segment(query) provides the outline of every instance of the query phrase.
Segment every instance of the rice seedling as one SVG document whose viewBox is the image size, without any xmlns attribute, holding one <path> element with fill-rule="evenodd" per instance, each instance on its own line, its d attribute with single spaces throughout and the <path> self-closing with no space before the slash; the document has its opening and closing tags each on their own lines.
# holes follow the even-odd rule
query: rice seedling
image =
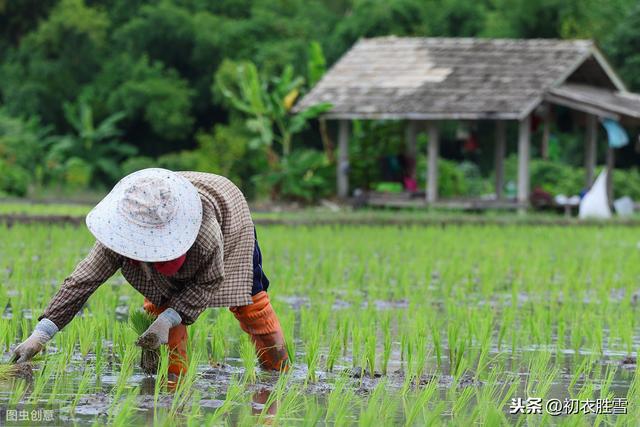
<svg viewBox="0 0 640 427">
<path fill-rule="evenodd" d="M 96 338 L 95 349 L 95 354 L 94 369 L 95 375 L 98 379 L 101 376 L 103 368 L 105 356 L 103 352 L 104 344 L 102 337 L 99 334 Z"/>
<path fill-rule="evenodd" d="M 376 364 L 377 341 L 375 325 L 370 327 L 366 333 L 364 348 L 364 357 L 369 374 L 372 377 L 374 377 Z"/>
<path fill-rule="evenodd" d="M 354 327 L 351 331 L 351 347 L 352 367 L 355 369 L 360 367 L 364 370 L 364 366 L 358 366 L 364 359 L 363 344 L 364 346 L 363 328 L 359 327 Z"/>
<path fill-rule="evenodd" d="M 215 411 L 208 416 L 206 421 L 206 425 L 219 425 L 224 417 L 231 412 L 236 404 L 240 401 L 244 391 L 244 387 L 242 382 L 240 382 L 238 378 L 234 376 L 231 379 L 227 387 L 226 395 L 222 405 L 215 409 Z"/>
<path fill-rule="evenodd" d="M 211 329 L 210 346 L 211 362 L 222 362 L 226 355 L 226 351 L 224 331 L 216 325 L 217 326 Z"/>
<path fill-rule="evenodd" d="M 202 421 L 203 417 L 202 409 L 199 404 L 194 404 L 200 401 L 201 393 L 197 390 L 193 390 L 192 401 L 195 403 L 191 405 L 191 410 L 186 420 L 189 427 L 194 426 L 200 426 Z"/>
<path fill-rule="evenodd" d="M 116 427 L 125 427 L 131 425 L 131 417 L 136 409 L 136 402 L 138 393 L 138 389 L 133 389 L 131 393 L 127 395 L 125 399 L 118 405 L 117 409 L 111 412 L 107 423 Z"/>
<path fill-rule="evenodd" d="M 325 423 L 330 423 L 337 426 L 346 425 L 351 414 L 350 406 L 355 399 L 353 392 L 348 385 L 348 377 L 341 375 L 335 381 L 333 390 L 330 393 L 327 399 L 327 406 L 325 418 Z"/>
<path fill-rule="evenodd" d="M 455 392 L 453 393 L 455 397 L 451 412 L 452 417 L 456 417 L 458 415 L 464 414 L 467 407 L 474 395 L 474 389 L 470 387 L 464 387 L 461 392 Z M 451 392 L 456 389 L 450 389 Z"/>
<path fill-rule="evenodd" d="M 437 384 L 435 381 L 431 381 L 420 391 L 416 392 L 412 392 L 408 382 L 406 383 L 402 390 L 401 396 L 402 400 L 404 417 L 405 417 L 404 424 L 406 426 L 412 426 L 416 424 L 419 416 L 425 409 L 436 391 Z"/>
<path fill-rule="evenodd" d="M 342 350 L 342 331 L 338 329 L 339 330 L 334 331 L 330 337 L 329 346 L 326 358 L 326 368 L 328 372 L 333 372 L 335 365 L 339 358 L 341 354 Z"/>
<path fill-rule="evenodd" d="M 477 405 L 474 411 L 475 418 L 478 419 L 480 424 L 487 425 L 507 425 L 508 423 L 503 412 L 503 408 L 507 407 L 507 404 L 516 393 L 520 384 L 519 376 L 510 373 L 501 379 L 501 372 L 495 370 L 490 372 L 485 380 L 483 387 L 475 387 L 475 394 Z"/>
<path fill-rule="evenodd" d="M 390 316 L 386 315 L 384 319 L 382 326 L 383 333 L 384 339 L 383 344 L 382 363 L 381 361 L 383 375 L 387 375 L 388 371 L 388 366 L 391 355 L 392 349 L 392 336 L 390 320 Z"/>
<path fill-rule="evenodd" d="M 460 375 L 463 370 L 463 360 L 465 352 L 467 348 L 467 343 L 464 336 L 462 334 L 463 332 L 460 324 L 450 324 L 447 329 L 448 347 L 449 362 L 451 374 L 455 377 Z"/>
<path fill-rule="evenodd" d="M 417 333 L 412 338 L 410 342 L 410 347 L 411 351 L 408 352 L 407 367 L 407 377 L 411 379 L 414 383 L 419 383 L 426 369 L 426 364 L 429 353 L 428 341 L 426 335 L 422 333 Z"/>
<path fill-rule="evenodd" d="M 290 373 L 281 375 L 269 395 L 257 419 L 257 424 L 270 424 L 270 419 L 276 425 L 285 420 L 293 417 L 301 411 L 305 409 L 303 386 L 292 382 L 292 376 Z"/>
<path fill-rule="evenodd" d="M 94 345 L 95 345 L 95 336 L 96 338 L 95 323 L 92 321 L 85 318 L 79 320 L 78 328 L 83 332 L 78 334 L 77 333 L 79 347 L 82 357 L 86 358 Z"/>
<path fill-rule="evenodd" d="M 583 360 L 577 368 L 573 373 L 572 377 L 568 385 L 569 392 L 573 392 L 578 382 L 581 378 L 585 379 L 588 377 L 594 366 L 595 362 L 594 357 L 588 356 L 583 358 Z"/>
<path fill-rule="evenodd" d="M 74 413 L 79 401 L 83 396 L 88 389 L 90 385 L 90 381 L 92 380 L 92 374 L 89 368 L 85 368 L 84 372 L 76 390 L 75 396 L 70 406 L 70 412 Z"/>
<path fill-rule="evenodd" d="M 305 359 L 307 366 L 307 381 L 316 382 L 317 378 L 317 371 L 319 359 L 320 342 L 319 337 L 319 333 L 315 333 L 310 337 L 308 339 L 305 348 Z"/>
<path fill-rule="evenodd" d="M 535 354 L 529 364 L 528 373 L 529 371 L 529 376 L 526 387 L 527 396 L 533 396 L 542 398 L 546 396 L 550 388 L 553 381 L 556 377 L 558 373 L 558 367 L 551 365 L 551 353 L 543 351 Z"/>
<path fill-rule="evenodd" d="M 133 371 L 134 362 L 137 352 L 134 346 L 130 345 L 127 349 L 124 357 L 121 362 L 119 374 L 115 385 L 112 391 L 112 398 L 113 403 L 110 414 L 116 409 L 116 404 L 124 393 L 126 387 L 129 379 Z"/>
<path fill-rule="evenodd" d="M 239 348 L 239 352 L 242 363 L 244 370 L 243 381 L 250 383 L 254 383 L 257 378 L 257 360 L 253 343 L 251 341 L 248 336 L 244 336 L 240 341 Z"/>
<path fill-rule="evenodd" d="M 300 420 L 302 427 L 314 427 L 321 424 L 323 412 L 322 408 L 314 396 L 303 396 L 300 406 L 302 406 L 304 411 L 304 417 Z M 287 420 L 286 416 L 289 415 L 279 411 L 276 415 L 274 421 L 274 425 L 284 425 L 283 421 Z"/>
<path fill-rule="evenodd" d="M 158 369 L 154 385 L 153 401 L 154 401 L 153 417 L 154 423 L 157 423 L 159 418 L 159 410 L 158 403 L 162 389 L 167 383 L 168 377 L 169 355 L 169 351 L 166 346 L 160 346 L 159 357 Z"/>
<path fill-rule="evenodd" d="M 18 364 L 0 364 L 0 381 L 7 381 L 15 379 L 23 379 L 29 381 L 33 381 L 33 369 L 31 363 L 22 363 Z"/>
<path fill-rule="evenodd" d="M 31 393 L 30 392 L 29 401 L 31 403 L 36 403 L 43 394 L 45 392 L 45 388 L 49 385 L 49 380 L 53 374 L 53 367 L 51 363 L 45 363 L 38 375 L 34 376 L 34 380 Z"/>
<path fill-rule="evenodd" d="M 388 397 L 387 382 L 383 380 L 377 384 L 371 393 L 366 403 L 361 410 L 358 422 L 360 426 L 383 425 L 390 425 L 394 424 L 394 417 L 398 402 L 397 400 Z"/>
<path fill-rule="evenodd" d="M 285 346 L 291 363 L 295 365 L 296 359 L 297 345 L 295 336 L 296 328 L 296 316 L 295 312 L 288 310 L 284 310 L 284 315 L 280 316 L 280 319 L 284 334 L 285 342 Z"/>
<path fill-rule="evenodd" d="M 197 369 L 202 358 L 200 351 L 191 352 L 191 361 L 186 372 L 180 376 L 176 387 L 173 391 L 173 398 L 171 406 L 169 410 L 169 418 L 173 419 L 177 417 L 178 414 L 184 411 L 187 405 L 193 397 L 195 389 L 194 386 L 198 376 Z"/>
<path fill-rule="evenodd" d="M 48 396 L 47 403 L 48 405 L 52 405 L 56 401 L 56 397 L 65 386 L 66 375 L 55 372 L 53 376 L 52 384 L 50 384 L 51 388 L 50 392 Z"/>
<path fill-rule="evenodd" d="M 10 407 L 15 407 L 20 402 L 21 402 L 26 393 L 28 389 L 28 385 L 25 381 L 20 381 L 16 383 L 10 396 L 9 395 L 8 403 Z"/>
<path fill-rule="evenodd" d="M 139 336 L 145 332 L 155 319 L 155 316 L 141 310 L 132 310 L 129 316 L 129 323 L 134 331 Z M 140 366 L 147 375 L 153 375 L 158 371 L 159 354 L 158 350 L 142 347 L 141 350 Z"/>
</svg>

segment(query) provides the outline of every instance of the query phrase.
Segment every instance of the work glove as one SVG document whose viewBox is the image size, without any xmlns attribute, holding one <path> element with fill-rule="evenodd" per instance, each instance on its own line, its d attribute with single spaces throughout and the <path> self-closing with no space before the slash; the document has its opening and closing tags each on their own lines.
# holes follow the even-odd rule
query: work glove
<svg viewBox="0 0 640 427">
<path fill-rule="evenodd" d="M 173 308 L 168 308 L 160 314 L 144 333 L 139 337 L 136 343 L 138 346 L 149 349 L 157 349 L 162 344 L 167 344 L 170 329 L 179 325 L 182 321 L 181 317 Z"/>
<path fill-rule="evenodd" d="M 58 327 L 51 321 L 45 318 L 40 321 L 36 326 L 32 334 L 22 343 L 15 348 L 11 360 L 15 363 L 22 363 L 27 362 L 32 359 L 35 355 L 43 349 L 45 345 L 58 331 Z"/>
</svg>

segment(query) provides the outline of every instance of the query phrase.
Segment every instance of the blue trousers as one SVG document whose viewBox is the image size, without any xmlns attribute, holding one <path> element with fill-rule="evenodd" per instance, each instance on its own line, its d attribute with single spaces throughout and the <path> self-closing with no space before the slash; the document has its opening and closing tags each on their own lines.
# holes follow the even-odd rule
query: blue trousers
<svg viewBox="0 0 640 427">
<path fill-rule="evenodd" d="M 262 268 L 262 255 L 259 246 L 256 233 L 254 229 L 254 235 L 256 236 L 255 241 L 253 256 L 253 277 L 252 296 L 253 296 L 264 290 L 266 292 L 269 286 L 269 281 L 264 272 Z"/>
</svg>

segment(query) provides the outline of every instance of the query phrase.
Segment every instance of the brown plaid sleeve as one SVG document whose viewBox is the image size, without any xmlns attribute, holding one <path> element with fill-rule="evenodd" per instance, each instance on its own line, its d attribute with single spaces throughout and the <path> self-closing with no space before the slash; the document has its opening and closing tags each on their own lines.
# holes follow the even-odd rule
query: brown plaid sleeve
<svg viewBox="0 0 640 427">
<path fill-rule="evenodd" d="M 246 199 L 238 187 L 226 178 L 217 175 L 197 172 L 179 172 L 184 176 L 197 188 L 203 201 L 203 226 L 201 227 L 199 239 L 203 241 L 203 247 L 209 248 L 216 247 L 216 244 L 207 244 L 212 240 L 223 242 L 224 280 L 215 288 L 215 292 L 208 302 L 209 307 L 219 307 L 242 306 L 252 303 L 251 293 L 253 282 L 253 254 L 255 243 L 254 226 Z M 218 228 L 221 232 L 221 237 L 211 236 L 212 230 L 216 232 Z M 211 221 L 206 220 L 207 211 L 211 217 Z"/>
<path fill-rule="evenodd" d="M 181 315 L 183 323 L 188 325 L 194 323 L 199 316 L 205 309 L 209 307 L 214 295 L 224 280 L 223 242 L 219 226 L 214 227 L 215 247 L 205 251 L 201 249 L 201 254 L 203 261 L 196 271 L 193 281 L 187 284 L 179 291 L 172 296 L 167 306 L 173 308 Z"/>
<path fill-rule="evenodd" d="M 97 288 L 114 274 L 122 264 L 122 257 L 96 241 L 89 254 L 76 267 L 69 277 L 65 279 L 61 287 L 49 303 L 43 314 L 38 319 L 46 318 L 52 321 L 61 330 L 69 323 Z"/>
</svg>

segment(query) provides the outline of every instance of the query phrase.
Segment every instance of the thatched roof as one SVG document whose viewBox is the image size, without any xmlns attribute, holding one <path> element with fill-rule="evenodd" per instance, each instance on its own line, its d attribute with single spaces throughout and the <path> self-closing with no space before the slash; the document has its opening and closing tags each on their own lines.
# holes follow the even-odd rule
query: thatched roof
<svg viewBox="0 0 640 427">
<path fill-rule="evenodd" d="M 595 79 L 598 85 L 614 90 L 624 90 L 624 86 L 590 40 L 571 41 L 542 39 L 528 40 L 453 38 L 400 38 L 392 36 L 360 40 L 330 69 L 319 83 L 296 106 L 297 111 L 317 103 L 326 102 L 333 104 L 333 109 L 325 116 L 329 118 L 414 119 L 520 119 L 530 113 L 542 100 L 549 89 L 560 85 L 571 76 L 576 76 L 577 82 L 592 84 Z"/>
</svg>

